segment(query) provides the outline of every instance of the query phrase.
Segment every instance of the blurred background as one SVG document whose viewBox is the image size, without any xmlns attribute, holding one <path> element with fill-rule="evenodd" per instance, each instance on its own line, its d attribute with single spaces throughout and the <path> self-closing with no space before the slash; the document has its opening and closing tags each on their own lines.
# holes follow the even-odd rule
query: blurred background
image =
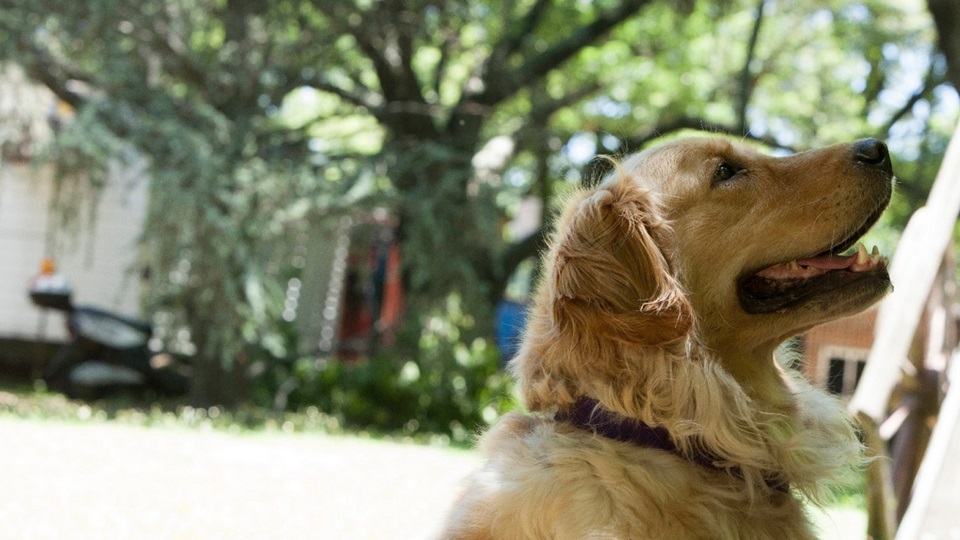
<svg viewBox="0 0 960 540">
<path fill-rule="evenodd" d="M 0 0 L 0 376 L 17 395 L 58 392 L 90 402 L 122 394 L 175 411 L 259 411 L 252 416 L 295 414 L 323 421 L 296 423 L 466 445 L 474 434 L 514 406 L 505 365 L 514 352 L 551 216 L 565 193 L 598 180 L 603 171 L 599 155 L 620 156 L 693 131 L 735 137 L 777 156 L 872 136 L 890 146 L 898 181 L 893 203 L 867 240 L 892 256 L 910 216 L 928 200 L 960 111 L 960 4 L 952 0 L 869 0 L 863 1 L 701 0 L 312 0 Z M 877 313 L 799 338 L 797 367 L 818 384 L 849 400 L 868 361 Z M 916 334 L 940 336 L 936 358 L 947 358 L 956 343 L 954 208 L 945 242 L 934 258 L 938 274 Z M 934 374 L 892 394 L 891 409 L 914 399 L 920 441 L 910 456 L 921 455 L 945 390 L 947 363 L 919 354 L 920 372 Z M 901 473 L 912 479 L 920 458 L 911 458 Z"/>
</svg>

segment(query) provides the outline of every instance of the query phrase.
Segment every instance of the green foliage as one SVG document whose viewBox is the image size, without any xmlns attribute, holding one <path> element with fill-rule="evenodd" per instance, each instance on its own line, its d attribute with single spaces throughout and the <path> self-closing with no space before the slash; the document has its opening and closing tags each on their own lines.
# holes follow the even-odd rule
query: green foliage
<svg viewBox="0 0 960 540">
<path fill-rule="evenodd" d="M 314 407 L 308 407 L 300 411 L 274 411 L 260 407 L 243 407 L 231 409 L 215 406 L 207 408 L 198 408 L 171 401 L 146 400 L 122 395 L 91 403 L 69 400 L 64 395 L 49 393 L 41 384 L 34 387 L 5 385 L 0 385 L 0 417 L 8 416 L 30 420 L 76 422 L 111 422 L 146 427 L 201 429 L 206 430 L 213 429 L 237 433 L 251 431 L 310 432 L 341 433 L 344 427 L 338 419 L 322 412 Z M 430 442 L 442 442 L 435 437 Z"/>
<path fill-rule="evenodd" d="M 151 206 L 144 236 L 144 266 L 150 270 L 146 310 L 159 313 L 171 341 L 196 353 L 198 370 L 192 398 L 198 403 L 243 401 L 245 374 L 252 366 L 272 365 L 304 348 L 283 316 L 285 283 L 299 272 L 297 249 L 325 220 L 371 207 L 384 208 L 400 220 L 410 335 L 401 348 L 357 366 L 302 362 L 294 373 L 301 385 L 292 402 L 304 404 L 321 395 L 325 406 L 368 424 L 402 427 L 412 420 L 442 431 L 479 422 L 490 388 L 500 388 L 490 345 L 492 308 L 517 266 L 535 255 L 536 243 L 514 237 L 508 225 L 525 197 L 537 197 L 550 209 L 556 195 L 593 174 L 581 169 L 596 152 L 634 151 L 655 139 L 696 128 L 763 140 L 774 152 L 789 152 L 872 135 L 889 139 L 903 186 L 878 236 L 891 245 L 908 214 L 923 202 L 956 116 L 956 93 L 943 85 L 944 66 L 935 55 L 933 29 L 921 0 L 759 2 L 755 0 L 606 0 L 593 2 L 473 0 L 453 1 L 160 0 L 48 2 L 10 0 L 0 4 L 0 58 L 18 63 L 78 112 L 45 157 L 59 164 L 65 201 L 92 190 L 111 160 L 137 155 L 148 162 Z M 429 327 L 439 314 L 458 323 L 440 340 Z M 461 316 L 450 316 L 449 298 L 459 298 Z"/>
<path fill-rule="evenodd" d="M 423 324 L 410 324 L 404 331 L 398 346 L 366 360 L 351 362 L 307 358 L 297 361 L 286 375 L 286 384 L 295 384 L 295 390 L 289 393 L 287 407 L 294 410 L 316 407 L 340 419 L 344 424 L 380 432 L 391 432 L 413 435 L 424 433 L 447 434 L 455 443 L 465 443 L 480 430 L 512 407 L 511 386 L 507 376 L 498 368 L 498 351 L 490 341 L 480 337 L 464 343 L 463 334 L 472 332 L 473 318 L 462 312 L 458 298 L 450 297 L 445 311 L 426 318 Z M 261 390 L 275 391 L 275 385 L 265 384 Z M 400 352 L 412 345 L 409 355 Z"/>
<path fill-rule="evenodd" d="M 69 231 L 74 228 L 78 220 L 93 218 L 97 204 L 97 192 L 111 172 L 111 163 L 128 156 L 123 141 L 101 124 L 89 110 L 84 110 L 58 134 L 58 144 L 42 148 L 38 161 L 53 163 L 56 188 L 51 204 L 62 230 Z"/>
</svg>

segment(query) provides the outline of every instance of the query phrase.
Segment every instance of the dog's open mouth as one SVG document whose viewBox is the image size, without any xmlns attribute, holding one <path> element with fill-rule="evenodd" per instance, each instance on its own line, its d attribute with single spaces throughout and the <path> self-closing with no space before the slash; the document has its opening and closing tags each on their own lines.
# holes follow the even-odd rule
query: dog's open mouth
<svg viewBox="0 0 960 540">
<path fill-rule="evenodd" d="M 859 239 L 875 222 L 883 209 L 870 216 L 862 227 L 842 242 L 814 256 L 800 258 L 766 267 L 740 280 L 738 288 L 739 299 L 744 310 L 750 314 L 760 314 L 778 312 L 798 306 L 812 299 L 836 292 L 848 285 L 863 281 L 878 282 L 885 288 L 889 282 L 887 271 L 888 261 L 875 246 L 869 251 Z M 856 243 L 852 252 L 848 251 Z"/>
</svg>

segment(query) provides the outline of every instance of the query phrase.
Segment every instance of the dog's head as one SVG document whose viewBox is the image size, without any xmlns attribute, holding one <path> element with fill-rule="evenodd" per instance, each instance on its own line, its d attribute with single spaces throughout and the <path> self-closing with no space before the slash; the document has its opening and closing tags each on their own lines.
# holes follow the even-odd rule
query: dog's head
<svg viewBox="0 0 960 540">
<path fill-rule="evenodd" d="M 664 199 L 663 216 L 673 227 L 676 249 L 667 256 L 675 265 L 697 314 L 700 333 L 709 347 L 724 350 L 740 342 L 771 349 L 788 337 L 817 324 L 860 311 L 882 297 L 890 287 L 885 261 L 875 250 L 860 249 L 844 256 L 879 218 L 891 198 L 893 175 L 889 155 L 884 143 L 870 139 L 779 158 L 761 155 L 743 146 L 719 139 L 692 139 L 673 143 L 638 155 L 624 164 L 631 181 L 645 186 Z"/>
<path fill-rule="evenodd" d="M 885 260 L 874 252 L 845 254 L 878 218 L 890 199 L 893 176 L 888 152 L 882 143 L 871 139 L 783 157 L 771 157 L 724 139 L 685 139 L 628 157 L 600 186 L 573 196 L 558 224 L 517 367 L 530 405 L 537 409 L 545 392 L 552 392 L 561 406 L 577 392 L 575 378 L 596 376 L 615 378 L 629 372 L 630 366 L 617 364 L 624 348 L 667 349 L 687 346 L 690 336 L 718 356 L 735 376 L 752 370 L 749 358 L 769 358 L 774 348 L 785 339 L 814 325 L 862 310 L 879 299 L 890 287 Z M 572 354 L 588 365 L 572 370 L 567 364 Z M 549 388 L 529 388 L 549 381 Z"/>
</svg>

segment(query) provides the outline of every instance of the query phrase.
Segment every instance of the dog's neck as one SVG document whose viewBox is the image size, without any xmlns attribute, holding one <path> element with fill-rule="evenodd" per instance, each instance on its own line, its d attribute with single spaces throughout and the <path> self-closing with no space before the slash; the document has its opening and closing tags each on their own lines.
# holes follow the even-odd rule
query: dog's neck
<svg viewBox="0 0 960 540">
<path fill-rule="evenodd" d="M 580 397 L 572 408 L 556 412 L 555 419 L 595 433 L 611 439 L 641 447 L 662 450 L 709 468 L 718 469 L 715 465 L 716 456 L 701 452 L 686 454 L 679 449 L 673 441 L 668 430 L 662 427 L 652 426 L 638 419 L 621 416 L 602 407 L 598 401 L 588 397 Z"/>
<path fill-rule="evenodd" d="M 774 352 L 779 344 L 771 342 L 755 347 L 745 347 L 734 344 L 721 343 L 709 348 L 711 354 L 730 374 L 749 396 L 770 412 L 786 412 L 794 406 L 783 377 L 782 369 L 776 360 Z"/>
<path fill-rule="evenodd" d="M 530 411 L 570 411 L 581 396 L 589 396 L 620 417 L 667 429 L 674 445 L 688 455 L 704 447 L 740 472 L 748 489 L 770 489 L 770 479 L 788 483 L 806 494 L 819 493 L 822 479 L 856 459 L 858 446 L 843 411 L 828 398 L 780 370 L 773 360 L 773 348 L 749 351 L 731 348 L 718 351 L 694 340 L 661 349 L 626 347 L 612 342 L 604 348 L 579 350 L 575 358 L 596 360 L 573 363 L 556 362 L 571 356 L 569 343 L 548 332 L 531 331 L 515 365 Z M 615 371 L 601 361 L 611 359 L 633 370 Z M 579 372 L 562 371 L 576 366 Z M 754 369 L 742 369 L 753 364 Z"/>
<path fill-rule="evenodd" d="M 742 479 L 742 470 L 738 467 L 724 467 L 717 465 L 723 460 L 708 450 L 699 446 L 686 452 L 679 448 L 673 440 L 668 430 L 662 427 L 650 425 L 638 419 L 621 416 L 602 407 L 596 400 L 586 397 L 580 397 L 572 408 L 557 412 L 555 416 L 556 420 L 610 439 L 640 447 L 664 451 L 713 471 L 724 471 Z M 785 492 L 789 491 L 789 485 L 786 481 L 773 477 L 765 478 L 766 485 L 775 491 Z"/>
</svg>

